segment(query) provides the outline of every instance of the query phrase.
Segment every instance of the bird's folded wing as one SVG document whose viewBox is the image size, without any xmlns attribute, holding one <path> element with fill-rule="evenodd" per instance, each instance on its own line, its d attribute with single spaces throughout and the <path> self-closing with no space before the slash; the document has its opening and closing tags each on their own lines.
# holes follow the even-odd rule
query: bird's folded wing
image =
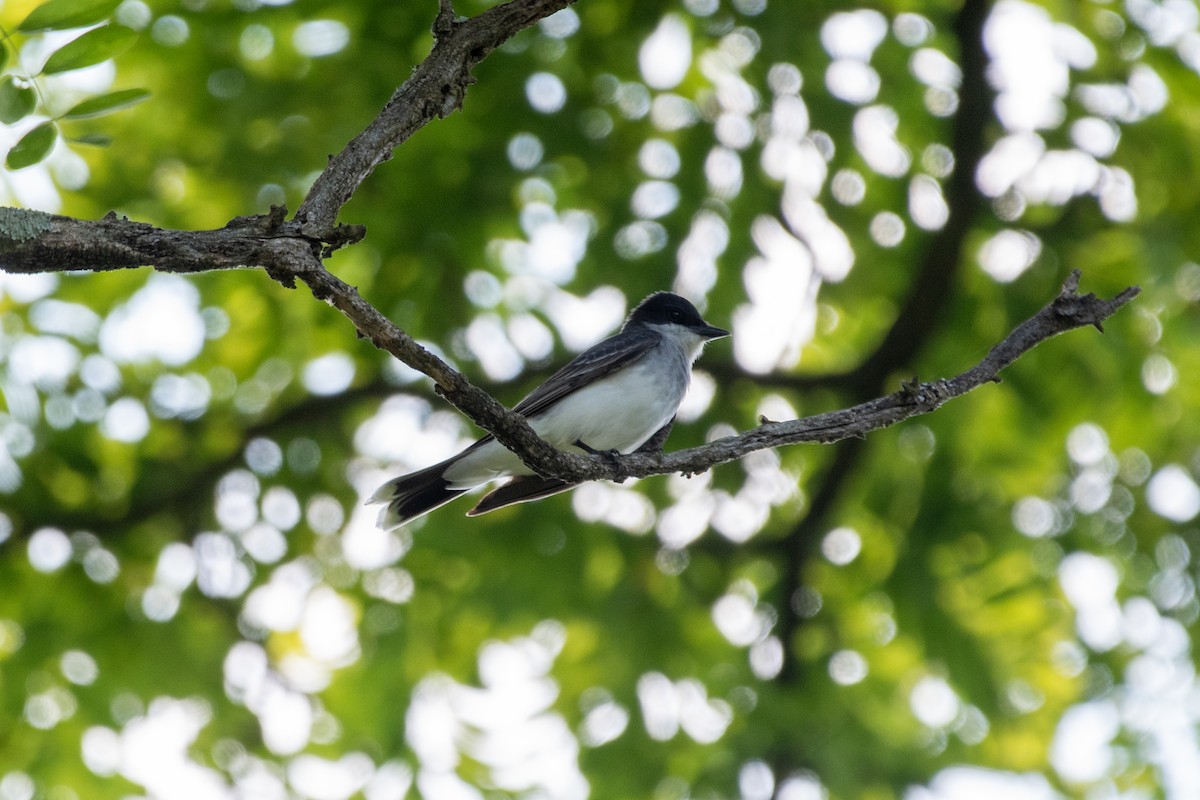
<svg viewBox="0 0 1200 800">
<path fill-rule="evenodd" d="M 639 331 L 621 333 L 595 346 L 581 354 L 557 371 L 512 409 L 528 418 L 538 414 L 573 392 L 618 370 L 636 363 L 657 344 L 657 337 Z"/>
</svg>

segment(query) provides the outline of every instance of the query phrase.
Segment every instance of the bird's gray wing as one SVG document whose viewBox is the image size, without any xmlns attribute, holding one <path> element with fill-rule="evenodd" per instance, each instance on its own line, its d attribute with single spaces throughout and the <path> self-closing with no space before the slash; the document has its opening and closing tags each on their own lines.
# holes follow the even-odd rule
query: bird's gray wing
<svg viewBox="0 0 1200 800">
<path fill-rule="evenodd" d="M 591 347 L 563 366 L 516 405 L 513 410 L 528 418 L 541 412 L 576 390 L 617 370 L 635 363 L 647 353 L 658 340 L 655 336 L 642 331 L 622 332 Z M 467 450 L 474 450 L 495 438 L 488 433 L 471 445 Z"/>
<path fill-rule="evenodd" d="M 635 363 L 647 354 L 658 340 L 654 334 L 638 331 L 620 333 L 590 348 L 565 365 L 516 405 L 513 410 L 528 418 L 536 415 L 578 389 L 618 370 Z"/>
</svg>

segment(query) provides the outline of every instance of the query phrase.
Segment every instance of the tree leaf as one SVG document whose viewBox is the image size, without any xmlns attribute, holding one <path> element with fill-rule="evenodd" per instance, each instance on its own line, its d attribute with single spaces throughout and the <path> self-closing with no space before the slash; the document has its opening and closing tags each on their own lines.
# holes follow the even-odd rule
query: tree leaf
<svg viewBox="0 0 1200 800">
<path fill-rule="evenodd" d="M 45 122 L 25 134 L 10 150 L 6 159 L 6 163 L 9 169 L 16 170 L 38 163 L 46 157 L 55 143 L 57 136 L 57 130 L 53 122 Z"/>
<path fill-rule="evenodd" d="M 43 74 L 54 74 L 94 65 L 119 55 L 129 49 L 137 39 L 137 33 L 129 28 L 114 25 L 100 27 L 90 31 L 73 40 L 51 55 L 42 70 Z"/>
<path fill-rule="evenodd" d="M 0 80 L 0 123 L 11 124 L 27 116 L 34 108 L 36 104 L 36 97 L 31 87 L 18 86 L 13 75 L 8 75 Z"/>
<path fill-rule="evenodd" d="M 112 137 L 104 134 L 92 133 L 76 137 L 70 137 L 69 141 L 79 144 L 100 147 L 106 147 L 111 145 L 113 141 Z"/>
<path fill-rule="evenodd" d="M 4 39 L 0 39 L 0 70 L 3 70 L 7 62 L 9 54 L 9 50 L 7 43 Z"/>
<path fill-rule="evenodd" d="M 98 116 L 132 106 L 145 100 L 150 96 L 150 91 L 143 89 L 127 89 L 113 92 L 88 99 L 79 103 L 64 114 L 63 119 L 80 119 Z"/>
<path fill-rule="evenodd" d="M 120 3 L 120 0 L 49 0 L 33 10 L 17 27 L 17 31 L 26 32 L 53 30 L 62 30 L 93 25 L 109 18 Z"/>
</svg>

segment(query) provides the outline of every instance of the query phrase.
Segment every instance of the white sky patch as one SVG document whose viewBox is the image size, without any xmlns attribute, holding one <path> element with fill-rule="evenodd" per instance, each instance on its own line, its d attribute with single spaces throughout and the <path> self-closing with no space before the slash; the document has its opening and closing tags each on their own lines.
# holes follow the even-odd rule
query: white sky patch
<svg viewBox="0 0 1200 800">
<path fill-rule="evenodd" d="M 249 594 L 243 607 L 243 614 L 246 619 L 260 628 L 280 632 L 288 632 L 297 629 L 303 617 L 306 598 L 318 579 L 307 562 L 297 561 L 283 565 L 274 571 L 267 583 L 256 588 Z"/>
<path fill-rule="evenodd" d="M 1115 595 L 1118 584 L 1118 576 L 1115 568 L 1107 559 L 1084 552 L 1075 552 L 1065 557 L 1059 566 L 1059 580 L 1065 595 L 1077 611 L 1076 626 L 1082 641 L 1094 650 L 1102 652 L 1110 649 L 1120 643 L 1122 616 Z"/>
<path fill-rule="evenodd" d="M 903 240 L 907 231 L 903 218 L 893 212 L 887 211 L 881 211 L 873 217 L 869 227 L 870 236 L 880 247 L 890 248 L 898 246 Z"/>
<path fill-rule="evenodd" d="M 145 715 L 131 720 L 119 735 L 119 771 L 128 780 L 145 788 L 150 796 L 170 800 L 223 800 L 229 796 L 228 788 L 219 772 L 196 763 L 190 757 L 188 751 L 202 729 L 211 719 L 211 711 L 206 703 L 196 700 L 182 700 L 160 697 L 151 702 Z M 104 762 L 112 757 L 113 743 L 110 736 L 94 734 L 90 739 L 92 746 L 92 760 Z M 85 741 L 85 762 L 89 758 Z"/>
<path fill-rule="evenodd" d="M 659 540 L 668 548 L 677 550 L 683 548 L 700 537 L 707 530 L 716 507 L 716 499 L 712 494 L 706 492 L 674 504 L 659 515 L 656 528 Z M 583 505 L 586 500 L 580 500 L 578 504 Z"/>
<path fill-rule="evenodd" d="M 928 86 L 957 87 L 961 81 L 961 70 L 957 64 L 939 50 L 928 47 L 918 49 L 914 52 L 909 62 L 910 70 L 917 79 Z"/>
<path fill-rule="evenodd" d="M 34 326 L 43 333 L 54 334 L 71 337 L 86 342 L 93 342 L 102 320 L 97 313 L 84 305 L 52 299 L 44 299 L 30 309 L 29 317 Z"/>
<path fill-rule="evenodd" d="M 232 646 L 226 656 L 223 665 L 226 693 L 231 700 L 242 704 L 257 716 L 262 729 L 264 743 L 271 752 L 278 754 L 291 754 L 299 751 L 308 743 L 312 728 L 313 712 L 309 699 L 304 695 L 284 686 L 276 672 L 272 670 L 265 650 L 257 643 L 242 641 Z"/>
<path fill-rule="evenodd" d="M 527 99 L 534 110 L 544 114 L 552 114 L 562 109 L 567 99 L 567 92 L 565 86 L 560 78 L 552 73 L 539 72 L 533 74 L 527 79 L 525 89 Z"/>
<path fill-rule="evenodd" d="M 142 440 L 149 432 L 150 426 L 149 416 L 143 404 L 135 398 L 126 397 L 117 400 L 108 409 L 101 421 L 100 430 L 108 439 L 128 443 L 135 443 Z"/>
<path fill-rule="evenodd" d="M 712 618 L 717 628 L 728 641 L 735 646 L 746 647 L 761 639 L 769 632 L 771 625 L 771 618 L 757 608 L 757 594 L 753 586 L 746 581 L 738 581 L 730 590 L 712 605 Z"/>
<path fill-rule="evenodd" d="M 719 740 L 732 720 L 732 708 L 723 699 L 709 699 L 707 689 L 700 681 L 687 678 L 674 682 L 660 673 L 652 672 L 643 675 L 638 681 L 637 692 L 648 734 L 654 739 L 665 740 L 672 738 L 681 730 L 692 739 L 701 744 L 711 743 Z"/>
<path fill-rule="evenodd" d="M 515 275 L 532 275 L 558 285 L 566 283 L 574 277 L 577 265 L 586 253 L 587 243 L 595 228 L 594 219 L 587 212 L 569 209 L 559 213 L 545 200 L 531 200 L 523 205 L 520 214 L 520 222 L 528 241 L 502 240 L 492 244 L 506 270 Z"/>
<path fill-rule="evenodd" d="M 364 421 L 355 432 L 354 443 L 357 450 L 365 456 L 382 461 L 397 462 L 407 469 L 423 467 L 450 456 L 466 443 L 461 417 L 447 412 L 432 412 L 427 400 L 407 395 L 396 395 L 384 401 L 375 415 Z M 369 487 L 372 493 L 376 487 Z"/>
<path fill-rule="evenodd" d="M 888 31 L 888 24 L 885 16 L 876 10 L 863 10 L 835 13 L 828 18 L 822 26 L 820 34 L 821 43 L 827 52 L 834 58 L 847 58 L 865 62 L 870 60 L 874 51 L 882 42 Z"/>
<path fill-rule="evenodd" d="M 125 303 L 109 314 L 100 330 L 99 340 L 102 353 L 120 363 L 140 363 L 157 359 L 167 365 L 179 366 L 193 359 L 200 353 L 205 337 L 205 326 L 199 311 L 199 293 L 193 285 L 178 276 L 155 274 Z"/>
<path fill-rule="evenodd" d="M 916 175 L 910 183 L 908 201 L 910 217 L 917 226 L 925 230 L 936 231 L 944 227 L 949 218 L 949 209 L 938 181 L 927 175 Z"/>
<path fill-rule="evenodd" d="M 197 535 L 194 545 L 197 565 L 197 585 L 204 594 L 213 597 L 238 597 L 249 587 L 252 577 L 249 567 L 245 564 L 239 556 L 237 548 L 231 539 L 223 534 L 208 532 Z"/>
<path fill-rule="evenodd" d="M 573 8 L 565 8 L 539 21 L 539 29 L 543 34 L 556 39 L 565 39 L 575 34 L 581 26 L 581 22 L 577 13 Z"/>
<path fill-rule="evenodd" d="M 532 169 L 540 163 L 544 155 L 544 147 L 540 139 L 532 133 L 524 132 L 515 135 L 510 140 L 506 152 L 510 162 L 514 168 L 524 171 Z"/>
<path fill-rule="evenodd" d="M 293 34 L 293 45 L 299 54 L 310 57 L 319 57 L 331 55 L 344 49 L 350 41 L 350 30 L 341 22 L 334 20 L 309 20 L 298 25 Z"/>
<path fill-rule="evenodd" d="M 681 156 L 673 144 L 663 139 L 654 138 L 646 141 L 639 150 L 638 159 L 639 166 L 649 177 L 664 180 L 674 177 L 679 171 L 681 164 Z"/>
<path fill-rule="evenodd" d="M 793 366 L 798 359 L 801 347 L 810 340 L 815 330 L 816 310 L 814 301 L 821 281 L 814 275 L 814 258 L 811 250 L 774 217 L 762 215 L 752 223 L 751 234 L 763 256 L 750 259 L 742 273 L 750 303 L 736 309 L 732 321 L 734 355 L 746 370 L 762 374 L 781 366 Z"/>
<path fill-rule="evenodd" d="M 6 296 L 20 303 L 30 303 L 53 293 L 59 284 L 59 276 L 51 273 L 27 274 L 13 274 L 0 272 L 0 299 Z M 0 183 L 0 199 L 3 199 L 3 183 Z"/>
<path fill-rule="evenodd" d="M 744 174 L 741 159 L 735 151 L 725 147 L 714 147 L 710 151 L 705 161 L 705 172 L 710 192 L 719 198 L 730 199 L 734 197 L 740 192 L 743 182 Z"/>
<path fill-rule="evenodd" d="M 345 800 L 365 787 L 376 771 L 370 757 L 362 753 L 354 752 L 333 760 L 309 754 L 297 755 L 287 767 L 288 783 L 305 797 L 315 800 Z"/>
<path fill-rule="evenodd" d="M 1052 788 L 1048 780 L 1040 773 L 1014 773 L 968 766 L 957 766 L 947 768 L 937 773 L 927 786 L 909 788 L 903 796 L 904 800 L 1013 800 L 1061 800 L 1062 796 Z"/>
<path fill-rule="evenodd" d="M 564 292 L 555 292 L 547 297 L 544 304 L 545 311 L 557 329 L 564 344 L 573 351 L 581 351 L 600 341 L 619 327 L 625 315 L 626 303 L 625 295 L 617 288 L 610 286 L 601 286 L 583 298 Z"/>
<path fill-rule="evenodd" d="M 692 48 L 691 33 L 684 19 L 679 14 L 666 14 L 656 29 L 645 41 L 639 51 L 639 67 L 646 84 L 653 89 L 666 90 L 675 88 L 686 76 L 692 61 Z"/>
<path fill-rule="evenodd" d="M 1050 760 L 1057 773 L 1067 782 L 1084 783 L 1098 780 L 1106 775 L 1114 757 L 1112 742 L 1120 728 L 1119 712 L 1112 700 L 1099 700 L 1094 702 L 1075 706 L 1067 710 L 1060 719 L 1050 750 Z"/>
<path fill-rule="evenodd" d="M 535 361 L 546 359 L 553 353 L 554 339 L 552 332 L 539 318 L 531 314 L 516 314 L 509 318 L 505 327 L 505 334 L 523 358 Z"/>
<path fill-rule="evenodd" d="M 697 123 L 700 119 L 700 113 L 695 103 L 690 100 L 671 93 L 663 93 L 653 98 L 647 110 L 655 127 L 661 131 L 674 131 L 689 127 Z"/>
<path fill-rule="evenodd" d="M 1200 488 L 1188 472 L 1181 465 L 1169 464 L 1155 473 L 1146 486 L 1146 495 L 1147 503 L 1154 512 L 1165 518 L 1178 523 L 1185 523 L 1195 518 L 1200 512 Z"/>
<path fill-rule="evenodd" d="M 839 566 L 843 566 L 852 562 L 860 554 L 862 545 L 861 538 L 857 531 L 848 527 L 838 527 L 828 532 L 822 541 L 821 548 L 822 554 L 832 563 Z"/>
<path fill-rule="evenodd" d="M 728 224 L 719 214 L 703 208 L 693 216 L 690 230 L 677 251 L 678 269 L 674 288 L 684 296 L 697 297 L 704 296 L 715 285 L 717 274 L 717 259 L 728 248 L 730 233 Z"/>
<path fill-rule="evenodd" d="M 1112 121 L 1097 117 L 1084 117 L 1073 122 L 1070 131 L 1073 144 L 1081 150 L 1088 153 L 1097 158 L 1104 158 L 1112 155 L 1115 151 L 1120 139 L 1120 128 Z"/>
<path fill-rule="evenodd" d="M 312 360 L 304 366 L 303 381 L 306 388 L 314 394 L 328 396 L 343 392 L 351 385 L 355 374 L 355 366 L 353 361 L 346 353 L 336 352 L 324 355 Z"/>
<path fill-rule="evenodd" d="M 866 162 L 875 172 L 888 177 L 898 177 L 907 173 L 912 161 L 911 153 L 898 141 L 897 132 L 899 118 L 894 109 L 884 105 L 867 106 L 856 113 L 853 123 L 853 134 L 855 146 Z"/>
<path fill-rule="evenodd" d="M 1062 101 L 1069 87 L 1069 68 L 1056 47 L 1056 28 L 1046 10 L 1018 0 L 1005 0 L 995 6 L 984 28 L 984 44 L 992 58 L 992 78 L 1000 91 L 996 104 L 998 114 L 1007 128 L 1015 130 L 1029 130 L 1054 127 L 1060 123 L 1065 113 Z"/>
<path fill-rule="evenodd" d="M 1004 283 L 1012 282 L 1033 264 L 1041 254 L 1042 245 L 1040 239 L 1034 234 L 1027 231 L 1007 229 L 999 232 L 986 241 L 981 247 L 978 256 L 980 265 L 985 272 L 997 281 Z"/>
<path fill-rule="evenodd" d="M 411 538 L 404 534 L 382 530 L 377 524 L 377 518 L 381 511 L 379 506 L 368 506 L 361 502 L 356 504 L 349 520 L 341 532 L 342 551 L 348 565 L 359 570 L 377 569 L 394 563 L 402 557 L 411 544 Z M 369 486 L 371 493 L 387 478 L 394 477 L 394 473 L 380 474 Z"/>
<path fill-rule="evenodd" d="M 8 369 L 9 377 L 23 383 L 29 383 L 45 390 L 62 389 L 80 362 L 80 354 L 77 348 L 69 342 L 56 336 L 28 336 L 19 339 L 12 347 L 8 354 Z"/>
<path fill-rule="evenodd" d="M 840 685 L 854 685 L 866 678 L 869 670 L 867 661 L 859 652 L 852 650 L 841 650 L 834 653 L 829 660 L 828 671 L 831 678 Z"/>
<path fill-rule="evenodd" d="M 754 124 L 746 114 L 726 112 L 720 115 L 714 126 L 714 131 L 717 141 L 729 148 L 737 150 L 742 150 L 748 147 L 754 142 L 756 133 Z"/>
<path fill-rule="evenodd" d="M 988 197 L 999 197 L 1013 187 L 1021 176 L 1030 170 L 1039 160 L 1046 149 L 1046 144 L 1040 135 L 1032 132 L 1016 132 L 999 139 L 981 160 L 976 173 L 976 182 L 981 191 Z"/>
<path fill-rule="evenodd" d="M 826 70 L 825 79 L 826 85 L 832 95 L 847 102 L 861 105 L 875 100 L 881 87 L 881 79 L 877 71 L 867 63 L 847 58 L 834 60 Z"/>
<path fill-rule="evenodd" d="M 517 376 L 524 366 L 524 361 L 519 352 L 513 345 L 505 332 L 502 321 L 498 315 L 489 313 L 476 316 L 466 330 L 467 345 L 477 358 L 489 378 L 494 381 L 507 381 Z"/>
<path fill-rule="evenodd" d="M 350 601 L 327 586 L 318 586 L 307 597 L 299 629 L 301 639 L 310 655 L 317 660 L 336 666 L 350 664 L 358 658 L 357 609 Z"/>
<path fill-rule="evenodd" d="M 614 740 L 624 733 L 628 725 L 630 717 L 629 712 L 622 706 L 609 698 L 589 708 L 582 722 L 579 736 L 582 743 L 590 747 L 597 747 Z"/>
<path fill-rule="evenodd" d="M 479 654 L 480 687 L 461 684 L 437 674 L 425 678 L 414 690 L 405 721 L 406 737 L 419 762 L 417 784 L 425 796 L 464 798 L 481 796 L 451 772 L 464 755 L 487 768 L 491 784 L 508 792 L 532 793 L 550 800 L 585 800 L 590 789 L 578 766 L 580 744 L 559 714 L 551 709 L 559 689 L 548 673 L 563 644 L 565 634 L 559 622 L 547 621 L 538 624 L 530 635 L 510 641 L 485 643 Z"/>
<path fill-rule="evenodd" d="M 846 277 L 853 266 L 855 257 L 850 241 L 843 230 L 830 220 L 823 206 L 813 199 L 816 187 L 806 186 L 790 180 L 785 189 L 782 205 L 783 217 L 790 228 L 812 252 L 814 268 L 823 280 L 838 283 Z"/>
<path fill-rule="evenodd" d="M 631 209 L 638 216 L 645 219 L 654 219 L 667 215 L 676 208 L 680 199 L 680 191 L 675 185 L 669 182 L 660 180 L 652 180 L 641 183 L 635 190 L 631 200 Z"/>
<path fill-rule="evenodd" d="M 934 676 L 928 676 L 921 679 L 914 685 L 909 698 L 911 709 L 918 720 L 931 728 L 943 728 L 951 724 L 958 715 L 961 708 L 961 702 L 958 696 L 944 679 Z"/>
<path fill-rule="evenodd" d="M 63 531 L 55 528 L 41 528 L 31 536 L 27 546 L 27 553 L 31 565 L 40 572 L 54 572 L 66 565 L 72 554 L 72 547 L 69 539 Z"/>
</svg>

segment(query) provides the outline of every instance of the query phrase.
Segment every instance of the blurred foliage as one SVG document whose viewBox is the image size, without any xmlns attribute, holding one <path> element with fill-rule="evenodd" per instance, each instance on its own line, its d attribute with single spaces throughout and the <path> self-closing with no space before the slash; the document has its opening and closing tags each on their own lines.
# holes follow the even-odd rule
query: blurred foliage
<svg viewBox="0 0 1200 800">
<path fill-rule="evenodd" d="M 1026 355 L 994 386 L 861 443 L 766 453 L 703 476 L 595 487 L 468 521 L 455 504 L 396 534 L 377 533 L 361 500 L 387 475 L 431 462 L 475 435 L 418 380 L 361 340 L 333 310 L 252 270 L 178 278 L 142 272 L 0 277 L 0 798 L 173 796 L 432 797 L 951 797 L 955 765 L 1014 773 L 1050 796 L 1195 796 L 1196 716 L 1193 664 L 1200 418 L 1197 234 L 1200 35 L 1194 3 L 1004 3 L 991 9 L 989 78 L 1003 93 L 985 127 L 991 168 L 1011 177 L 994 195 L 964 205 L 966 244 L 940 282 L 912 362 L 891 364 L 884 383 L 958 373 L 1051 297 L 1071 267 L 1084 270 L 1083 288 L 1108 296 L 1135 282 L 1145 293 L 1105 329 L 1073 332 Z M 646 293 L 674 286 L 704 304 L 707 319 L 736 331 L 700 360 L 714 395 L 700 417 L 677 424 L 669 450 L 789 413 L 808 414 L 862 400 L 842 375 L 864 362 L 895 323 L 921 265 L 947 243 L 936 205 L 912 198 L 947 179 L 959 96 L 958 3 L 842 2 L 582 0 L 483 61 L 461 111 L 420 131 L 365 183 L 341 216 L 369 231 L 329 266 L 414 336 L 444 352 L 475 381 L 511 404 Z M 435 2 L 198 0 L 83 4 L 138 38 L 116 61 L 52 76 L 37 68 L 71 37 L 20 29 L 38 3 L 10 0 L 0 7 L 0 142 L 30 166 L 0 173 L 0 199 L 92 219 L 110 212 L 177 229 L 213 227 L 282 202 L 294 210 L 325 161 L 370 120 L 430 48 Z M 787 212 L 804 186 L 856 255 L 849 274 L 772 259 L 769 230 L 790 229 L 796 254 L 820 247 Z M 766 378 L 751 371 L 754 309 L 777 308 L 799 338 Z M 688 47 L 680 74 L 665 79 L 639 63 L 651 40 Z M 47 122 L 113 142 L 104 150 L 24 138 Z M 882 110 L 908 163 L 890 170 L 871 149 Z M 1015 48 L 1043 71 L 1002 87 Z M 649 211 L 637 192 L 654 190 L 668 201 Z M 490 4 L 460 0 L 455 11 L 470 17 Z"/>
</svg>

